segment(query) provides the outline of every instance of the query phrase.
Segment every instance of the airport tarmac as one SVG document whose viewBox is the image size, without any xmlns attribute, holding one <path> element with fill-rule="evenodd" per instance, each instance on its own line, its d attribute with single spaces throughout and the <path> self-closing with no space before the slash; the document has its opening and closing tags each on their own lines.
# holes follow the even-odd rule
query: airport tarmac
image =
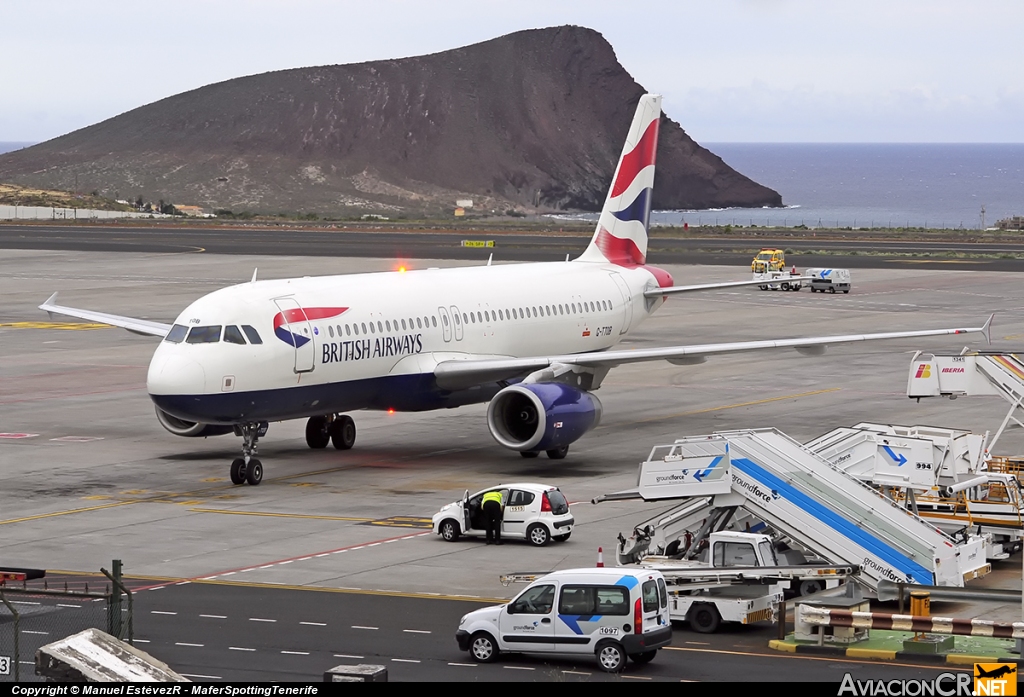
<svg viewBox="0 0 1024 697">
<path fill-rule="evenodd" d="M 841 346 L 818 358 L 783 350 L 717 357 L 698 367 L 651 363 L 615 368 L 598 393 L 605 407 L 601 425 L 573 446 L 564 461 L 526 460 L 497 446 L 486 429 L 483 405 L 442 412 L 409 414 L 355 413 L 358 437 L 353 451 L 311 450 L 305 446 L 302 422 L 274 423 L 259 444 L 266 475 L 259 487 L 231 486 L 227 471 L 241 444 L 233 435 L 196 440 L 174 437 L 158 424 L 145 389 L 146 369 L 156 341 L 113 328 L 65 329 L 36 308 L 55 290 L 66 305 L 170 322 L 192 300 L 223 285 L 248 281 L 255 266 L 263 278 L 390 270 L 390 259 L 10 250 L 0 260 L 0 531 L 0 564 L 91 572 L 119 557 L 128 574 L 171 579 L 363 589 L 429 595 L 504 598 L 515 593 L 497 580 L 505 572 L 593 566 L 601 546 L 608 564 L 614 563 L 615 536 L 666 507 L 627 502 L 591 505 L 590 498 L 634 485 L 637 465 L 654 445 L 679 437 L 741 427 L 774 427 L 801 441 L 861 421 L 934 425 L 982 432 L 997 429 L 1008 407 L 1001 398 L 909 401 L 904 392 L 913 351 L 982 348 L 980 335 Z M 994 311 L 993 348 L 1012 349 L 1024 343 L 1024 286 L 1008 273 L 932 270 L 857 269 L 849 296 L 737 289 L 670 299 L 623 347 L 634 347 L 979 325 Z M 494 548 L 472 540 L 445 544 L 421 523 L 464 492 L 514 479 L 558 484 L 572 502 L 577 527 L 569 541 L 537 549 L 518 542 Z M 748 268 L 665 265 L 679 284 L 746 279 Z M 1024 435 L 1018 428 L 1003 435 L 996 454 L 1024 453 Z M 1008 587 L 1020 587 L 1019 557 L 992 574 Z M 455 265 L 467 262 L 421 261 L 415 267 Z"/>
</svg>

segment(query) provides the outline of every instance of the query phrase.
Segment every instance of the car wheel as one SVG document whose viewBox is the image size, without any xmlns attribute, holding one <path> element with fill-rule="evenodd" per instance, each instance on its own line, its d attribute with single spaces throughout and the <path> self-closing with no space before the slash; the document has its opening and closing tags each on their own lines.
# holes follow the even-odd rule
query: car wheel
<svg viewBox="0 0 1024 697">
<path fill-rule="evenodd" d="M 557 535 L 553 536 L 552 540 L 553 539 L 558 542 L 563 542 L 567 541 L 570 537 L 572 533 L 565 533 L 567 534 Z"/>
<path fill-rule="evenodd" d="M 539 547 L 547 545 L 551 538 L 551 536 L 546 526 L 542 524 L 536 523 L 528 527 L 526 536 L 528 541 L 533 545 Z"/>
<path fill-rule="evenodd" d="M 619 644 L 612 642 L 607 642 L 598 645 L 595 652 L 601 669 L 609 673 L 616 673 L 621 672 L 625 665 L 627 657 L 623 648 Z"/>
<path fill-rule="evenodd" d="M 439 529 L 440 535 L 445 541 L 452 542 L 457 541 L 461 534 L 460 526 L 457 522 L 451 519 L 446 519 L 440 524 Z"/>
<path fill-rule="evenodd" d="M 801 582 L 799 588 L 799 596 L 805 596 L 822 591 L 824 586 L 821 581 L 808 579 Z"/>
<path fill-rule="evenodd" d="M 471 637 L 470 642 L 470 654 L 475 661 L 482 663 L 488 663 L 492 662 L 496 659 L 499 652 L 494 639 L 491 635 L 485 632 L 478 632 Z"/>
<path fill-rule="evenodd" d="M 713 633 L 718 629 L 721 619 L 716 607 L 708 603 L 698 603 L 691 607 L 687 618 L 692 629 L 697 632 L 708 634 Z"/>
<path fill-rule="evenodd" d="M 629 655 L 630 660 L 640 665 L 646 664 L 652 661 L 655 657 L 657 653 L 657 649 L 637 654 Z"/>
</svg>

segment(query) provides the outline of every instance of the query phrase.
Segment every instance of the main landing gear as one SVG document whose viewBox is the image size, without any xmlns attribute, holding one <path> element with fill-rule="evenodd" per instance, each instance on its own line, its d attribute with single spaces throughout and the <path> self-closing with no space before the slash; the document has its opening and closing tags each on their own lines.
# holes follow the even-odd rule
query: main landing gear
<svg viewBox="0 0 1024 697">
<path fill-rule="evenodd" d="M 545 451 L 549 459 L 564 459 L 568 453 L 569 447 L 568 445 Z M 521 457 L 529 459 L 538 457 L 540 453 L 539 451 L 520 451 Z"/>
<path fill-rule="evenodd" d="M 243 438 L 242 457 L 234 460 L 231 465 L 230 476 L 232 483 L 236 485 L 247 483 L 254 486 L 261 483 L 263 476 L 263 467 L 261 461 L 255 457 L 258 451 L 257 442 L 259 437 L 266 435 L 268 427 L 267 422 L 251 422 L 243 424 L 235 426 L 235 432 Z"/>
<path fill-rule="evenodd" d="M 323 449 L 331 442 L 337 450 L 347 450 L 353 447 L 356 436 L 356 427 L 352 418 L 348 415 L 330 414 L 331 415 L 311 417 L 307 422 L 305 434 L 308 447 L 315 449 Z"/>
</svg>

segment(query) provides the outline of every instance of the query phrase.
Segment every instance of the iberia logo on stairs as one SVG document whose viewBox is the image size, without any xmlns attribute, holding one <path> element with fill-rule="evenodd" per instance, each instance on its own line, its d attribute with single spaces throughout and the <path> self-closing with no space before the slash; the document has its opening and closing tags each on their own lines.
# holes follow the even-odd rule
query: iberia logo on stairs
<svg viewBox="0 0 1024 697">
<path fill-rule="evenodd" d="M 929 378 L 931 375 L 930 364 L 926 363 L 920 364 L 917 372 L 914 378 Z"/>
</svg>

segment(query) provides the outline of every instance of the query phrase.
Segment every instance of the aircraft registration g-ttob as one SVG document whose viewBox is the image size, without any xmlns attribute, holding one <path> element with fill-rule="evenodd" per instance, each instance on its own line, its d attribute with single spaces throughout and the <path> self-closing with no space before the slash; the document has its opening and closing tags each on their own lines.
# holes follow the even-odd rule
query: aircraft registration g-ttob
<svg viewBox="0 0 1024 697">
<path fill-rule="evenodd" d="M 193 302 L 172 325 L 55 305 L 56 294 L 39 307 L 45 311 L 103 323 L 162 338 L 149 366 L 147 386 L 161 424 L 173 434 L 192 437 L 235 433 L 243 438 L 242 456 L 232 461 L 231 481 L 258 485 L 264 473 L 256 449 L 270 422 L 307 417 L 306 440 L 311 448 L 352 448 L 356 425 L 346 413 L 360 409 L 421 411 L 488 402 L 487 425 L 497 443 L 531 458 L 542 452 L 555 459 L 564 458 L 570 445 L 598 424 L 602 409 L 595 392 L 610 369 L 626 363 L 661 360 L 683 365 L 703 362 L 709 355 L 788 347 L 810 354 L 821 354 L 829 344 L 989 331 L 991 320 L 978 327 L 616 350 L 615 346 L 674 294 L 758 284 L 752 281 L 676 286 L 668 273 L 645 262 L 662 97 L 648 94 L 640 99 L 592 241 L 575 261 L 420 270 L 256 281 L 220 289 Z"/>
</svg>

